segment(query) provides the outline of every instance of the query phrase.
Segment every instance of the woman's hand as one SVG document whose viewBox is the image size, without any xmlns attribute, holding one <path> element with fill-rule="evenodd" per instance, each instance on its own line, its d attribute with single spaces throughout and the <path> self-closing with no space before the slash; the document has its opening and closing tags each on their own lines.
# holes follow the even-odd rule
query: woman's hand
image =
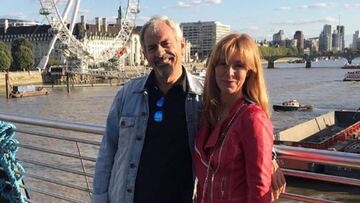
<svg viewBox="0 0 360 203">
<path fill-rule="evenodd" d="M 285 192 L 286 186 L 286 182 L 283 174 L 275 158 L 272 162 L 272 200 L 273 201 L 279 198 L 280 194 Z"/>
</svg>

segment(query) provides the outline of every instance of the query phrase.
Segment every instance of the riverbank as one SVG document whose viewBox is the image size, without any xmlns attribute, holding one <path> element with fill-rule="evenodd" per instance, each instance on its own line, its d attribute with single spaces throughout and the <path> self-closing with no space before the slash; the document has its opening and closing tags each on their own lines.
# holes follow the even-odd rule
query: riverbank
<svg viewBox="0 0 360 203">
<path fill-rule="evenodd" d="M 32 85 L 36 84 L 36 85 L 44 83 L 44 79 L 42 73 L 37 71 L 26 71 L 22 72 L 9 72 L 10 80 L 11 84 L 14 85 Z M 4 87 L 5 85 L 5 76 L 6 72 L 0 72 L 0 87 Z M 279 59 L 274 63 L 284 63 L 297 58 L 289 57 L 287 58 L 283 58 Z M 198 71 L 198 69 L 203 69 L 204 64 L 194 64 L 194 65 Z M 268 62 L 266 60 L 261 60 L 261 63 L 265 66 Z M 88 86 L 92 86 L 90 83 L 89 85 L 85 85 Z M 97 82 L 94 83 L 98 83 L 98 80 Z"/>
<path fill-rule="evenodd" d="M 19 85 L 42 84 L 43 82 L 43 78 L 41 72 L 35 71 L 25 71 L 23 72 L 9 72 L 9 76 L 11 84 L 14 85 Z M 0 72 L 0 87 L 5 87 L 5 76 L 6 72 Z"/>
</svg>

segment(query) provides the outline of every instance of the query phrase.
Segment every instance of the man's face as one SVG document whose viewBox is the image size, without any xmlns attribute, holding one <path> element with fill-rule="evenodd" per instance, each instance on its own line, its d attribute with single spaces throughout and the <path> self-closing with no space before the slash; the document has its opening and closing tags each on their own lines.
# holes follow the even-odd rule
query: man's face
<svg viewBox="0 0 360 203">
<path fill-rule="evenodd" d="M 182 71 L 181 62 L 185 46 L 184 40 L 177 39 L 175 33 L 168 25 L 163 22 L 161 22 L 155 31 L 150 28 L 146 30 L 144 38 L 144 53 L 149 63 L 154 69 L 156 77 L 162 81 L 166 83 L 171 83 L 176 81 L 181 75 Z"/>
</svg>

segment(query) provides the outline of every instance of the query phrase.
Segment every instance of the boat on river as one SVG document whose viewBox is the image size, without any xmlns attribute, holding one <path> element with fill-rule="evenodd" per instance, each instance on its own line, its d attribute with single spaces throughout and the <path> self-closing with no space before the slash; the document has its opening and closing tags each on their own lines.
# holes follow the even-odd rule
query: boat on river
<svg viewBox="0 0 360 203">
<path fill-rule="evenodd" d="M 294 100 L 283 101 L 281 105 L 273 105 L 274 112 L 275 111 L 310 111 L 314 108 L 313 107 L 312 105 L 300 105 L 300 103 L 296 100 L 292 99 Z"/>
<path fill-rule="evenodd" d="M 292 60 L 289 60 L 288 63 L 305 63 L 306 62 L 305 59 L 296 59 Z"/>
<path fill-rule="evenodd" d="M 341 68 L 344 69 L 360 69 L 360 64 L 346 64 Z"/>
<path fill-rule="evenodd" d="M 360 81 L 360 71 L 349 71 L 351 72 L 347 72 L 344 77 L 343 81 Z"/>
<path fill-rule="evenodd" d="M 13 88 L 11 92 L 10 91 L 10 96 L 13 98 L 19 98 L 33 96 L 43 95 L 47 95 L 49 92 L 46 88 L 33 86 L 34 85 L 29 85 L 27 86 L 13 86 Z"/>
<path fill-rule="evenodd" d="M 333 111 L 310 120 L 297 125 L 291 128 L 278 132 L 275 136 L 275 144 L 299 147 L 333 151 L 360 155 L 360 109 L 355 111 Z M 342 167 L 331 165 L 321 164 L 298 160 L 292 160 L 282 159 L 282 167 L 299 170 L 314 172 L 331 175 L 342 176 L 352 178 L 360 179 L 360 169 L 356 169 L 348 167 Z"/>
</svg>

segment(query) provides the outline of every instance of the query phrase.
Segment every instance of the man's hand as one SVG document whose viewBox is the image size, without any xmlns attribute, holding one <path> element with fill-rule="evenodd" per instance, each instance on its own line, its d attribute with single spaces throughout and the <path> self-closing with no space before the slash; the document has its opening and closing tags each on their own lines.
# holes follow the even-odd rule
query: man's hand
<svg viewBox="0 0 360 203">
<path fill-rule="evenodd" d="M 272 162 L 272 200 L 273 201 L 279 198 L 280 194 L 285 192 L 286 186 L 286 182 L 283 174 L 276 160 L 274 159 Z"/>
</svg>

